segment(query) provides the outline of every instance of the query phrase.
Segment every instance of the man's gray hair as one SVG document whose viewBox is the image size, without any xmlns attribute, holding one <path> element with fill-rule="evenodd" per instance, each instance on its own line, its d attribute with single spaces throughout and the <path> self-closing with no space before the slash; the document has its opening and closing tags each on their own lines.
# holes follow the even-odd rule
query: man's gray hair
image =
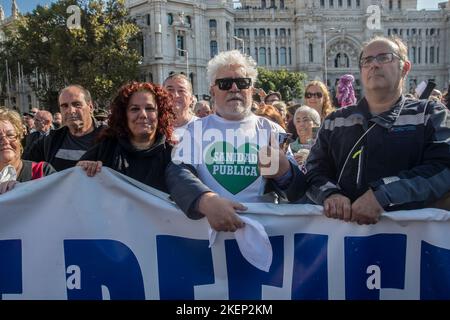
<svg viewBox="0 0 450 320">
<path fill-rule="evenodd" d="M 316 126 L 320 126 L 321 124 L 321 119 L 319 113 L 314 109 L 308 106 L 304 105 L 303 105 L 296 110 L 294 116 L 294 122 L 298 113 L 302 112 L 306 113 Z"/>
<path fill-rule="evenodd" d="M 77 88 L 83 93 L 85 100 L 86 103 L 88 104 L 92 102 L 92 98 L 91 93 L 87 89 L 80 85 L 76 84 L 71 84 L 73 85 L 69 85 L 59 91 L 58 98 L 59 100 L 59 98 L 63 92 L 73 87 Z"/>
<path fill-rule="evenodd" d="M 219 70 L 223 68 L 228 68 L 236 66 L 242 67 L 245 71 L 245 76 L 252 79 L 252 84 L 254 84 L 257 78 L 258 73 L 256 68 L 257 64 L 254 59 L 250 56 L 242 54 L 239 50 L 235 50 L 221 52 L 217 55 L 208 62 L 207 69 L 207 74 L 208 80 L 211 86 L 215 84 L 216 77 Z"/>
</svg>

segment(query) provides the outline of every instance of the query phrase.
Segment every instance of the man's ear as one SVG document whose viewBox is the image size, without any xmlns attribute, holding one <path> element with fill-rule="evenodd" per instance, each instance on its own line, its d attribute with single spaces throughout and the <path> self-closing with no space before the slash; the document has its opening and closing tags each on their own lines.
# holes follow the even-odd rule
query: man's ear
<svg viewBox="0 0 450 320">
<path fill-rule="evenodd" d="M 402 78 L 405 78 L 407 74 L 408 74 L 411 69 L 411 65 L 410 61 L 404 61 L 402 69 Z"/>
</svg>

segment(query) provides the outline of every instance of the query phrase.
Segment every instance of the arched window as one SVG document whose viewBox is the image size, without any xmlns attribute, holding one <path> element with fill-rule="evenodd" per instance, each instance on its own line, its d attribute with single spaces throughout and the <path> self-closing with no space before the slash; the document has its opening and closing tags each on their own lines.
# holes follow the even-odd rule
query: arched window
<svg viewBox="0 0 450 320">
<path fill-rule="evenodd" d="M 261 8 L 264 8 L 262 9 L 266 8 L 266 0 L 262 0 L 261 3 Z"/>
<path fill-rule="evenodd" d="M 266 49 L 263 47 L 262 46 L 259 50 L 259 65 L 266 65 Z"/>
<path fill-rule="evenodd" d="M 280 65 L 285 65 L 287 64 L 287 60 L 286 49 L 285 47 L 281 47 L 280 50 Z"/>
<path fill-rule="evenodd" d="M 280 28 L 280 35 L 281 37 L 285 37 L 286 35 L 286 29 L 284 28 Z"/>
<path fill-rule="evenodd" d="M 214 19 L 210 19 L 209 22 L 209 27 L 212 28 L 217 28 L 217 21 Z"/>
<path fill-rule="evenodd" d="M 343 53 L 338 53 L 335 58 L 334 63 L 334 67 L 337 68 L 349 68 L 350 66 L 350 60 L 347 54 Z"/>
<path fill-rule="evenodd" d="M 173 17 L 172 13 L 168 13 L 167 15 L 167 19 L 168 25 L 172 25 L 173 23 Z"/>
<path fill-rule="evenodd" d="M 191 17 L 187 15 L 186 17 L 185 15 L 185 23 L 189 26 L 191 26 Z"/>
<path fill-rule="evenodd" d="M 284 0 L 280 0 L 280 9 L 284 9 L 285 7 Z"/>
<path fill-rule="evenodd" d="M 210 44 L 210 57 L 212 58 L 216 55 L 217 55 L 218 52 L 217 41 L 211 41 Z"/>
<path fill-rule="evenodd" d="M 313 56 L 313 45 L 311 42 L 309 45 L 309 62 L 314 62 L 313 59 L 314 61 Z"/>
<path fill-rule="evenodd" d="M 264 28 L 260 28 L 259 31 L 259 36 L 265 36 L 265 29 Z"/>
</svg>

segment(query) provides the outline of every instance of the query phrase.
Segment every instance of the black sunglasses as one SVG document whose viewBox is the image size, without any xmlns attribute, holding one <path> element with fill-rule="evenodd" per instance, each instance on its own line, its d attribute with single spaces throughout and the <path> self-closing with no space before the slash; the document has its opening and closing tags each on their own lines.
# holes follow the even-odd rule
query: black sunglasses
<svg viewBox="0 0 450 320">
<path fill-rule="evenodd" d="M 306 93 L 305 94 L 305 98 L 309 98 L 308 99 L 313 97 L 314 96 L 320 99 L 321 97 L 322 99 L 323 95 L 321 92 L 317 92 L 313 93 L 308 92 Z"/>
<path fill-rule="evenodd" d="M 251 78 L 220 78 L 222 79 L 217 79 L 216 78 L 215 83 L 219 88 L 221 90 L 227 90 L 231 89 L 233 83 L 235 83 L 238 89 L 247 89 L 251 86 L 252 82 Z"/>
</svg>

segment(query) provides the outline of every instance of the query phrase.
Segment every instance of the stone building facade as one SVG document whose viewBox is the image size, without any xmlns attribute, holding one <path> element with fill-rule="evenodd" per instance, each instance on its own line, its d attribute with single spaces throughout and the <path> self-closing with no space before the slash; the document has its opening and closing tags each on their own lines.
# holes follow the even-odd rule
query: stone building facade
<svg viewBox="0 0 450 320">
<path fill-rule="evenodd" d="M 239 8 L 230 0 L 177 0 L 128 0 L 127 5 L 142 30 L 142 78 L 160 83 L 172 72 L 188 72 L 194 87 L 194 92 L 201 97 L 209 91 L 206 81 L 206 65 L 208 60 L 220 51 L 237 48 L 254 57 L 260 66 L 270 69 L 285 69 L 305 72 L 309 79 L 326 79 L 331 89 L 342 74 L 350 73 L 356 76 L 358 90 L 360 86 L 358 58 L 362 44 L 375 35 L 398 35 L 407 43 L 413 68 L 406 82 L 406 90 L 410 90 L 423 80 L 434 80 L 441 89 L 447 87 L 450 77 L 450 1 L 441 3 L 439 9 L 417 11 L 417 0 L 241 0 Z"/>
</svg>

